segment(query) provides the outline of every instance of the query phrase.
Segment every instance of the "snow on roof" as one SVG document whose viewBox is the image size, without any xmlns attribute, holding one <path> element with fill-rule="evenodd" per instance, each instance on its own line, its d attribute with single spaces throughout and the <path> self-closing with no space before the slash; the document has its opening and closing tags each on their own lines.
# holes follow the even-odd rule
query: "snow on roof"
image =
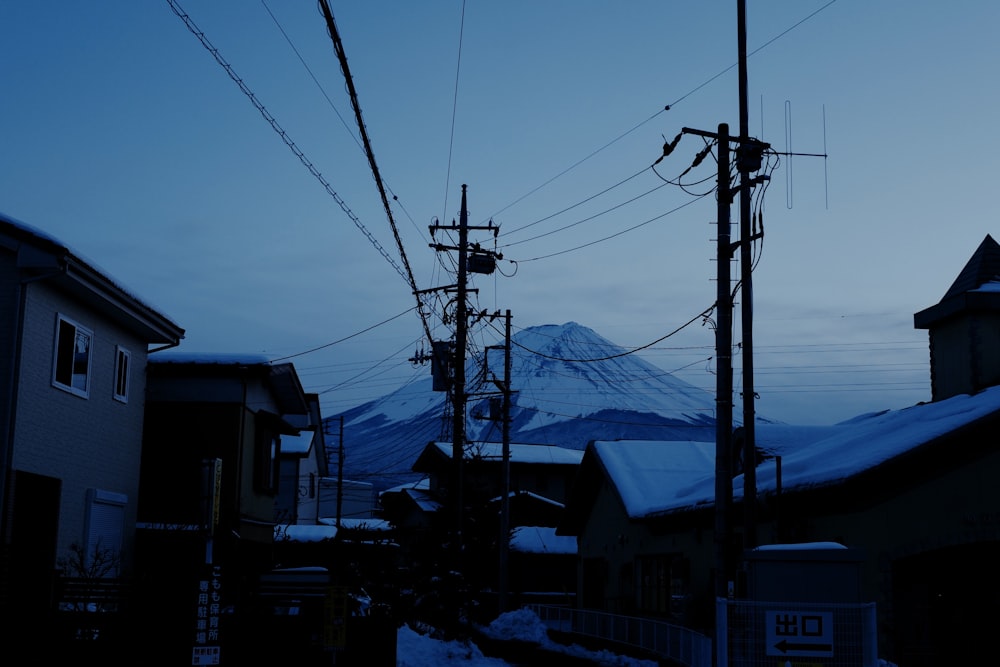
<svg viewBox="0 0 1000 667">
<path fill-rule="evenodd" d="M 937 402 L 920 404 L 896 411 L 888 411 L 861 416 L 830 428 L 826 438 L 778 441 L 781 451 L 782 487 L 784 491 L 835 484 L 874 467 L 975 421 L 1000 411 L 1000 385 L 972 395 L 961 395 Z M 635 518 L 714 502 L 714 443 L 630 441 L 594 442 L 594 450 L 622 499 L 629 516 Z M 757 466 L 757 492 L 775 491 L 776 487 L 776 463 L 770 459 Z M 733 498 L 743 498 L 743 477 L 738 475 L 733 482 Z M 768 428 L 761 431 L 767 437 Z"/>
<path fill-rule="evenodd" d="M 360 518 L 346 518 L 342 517 L 340 523 L 342 529 L 349 530 L 364 530 L 378 532 L 391 530 L 391 524 L 387 521 L 382 519 Z M 336 526 L 336 518 L 319 518 L 318 523 L 328 526 Z"/>
<path fill-rule="evenodd" d="M 337 534 L 337 529 L 335 526 L 323 525 L 301 524 L 291 524 L 287 525 L 276 525 L 274 529 L 274 538 L 276 542 L 287 541 L 302 543 L 307 542 L 318 542 L 335 538 Z"/>
<path fill-rule="evenodd" d="M 617 489 L 629 517 L 636 518 L 671 507 L 680 490 L 690 485 L 692 481 L 708 476 L 714 480 L 715 458 L 715 443 L 690 441 L 595 441 L 592 446 L 608 475 Z"/>
<path fill-rule="evenodd" d="M 443 504 L 431 494 L 429 490 L 415 489 L 407 489 L 404 493 L 417 505 L 420 510 L 430 513 L 437 512 L 443 508 Z"/>
<path fill-rule="evenodd" d="M 510 463 L 579 465 L 583 457 L 583 451 L 550 445 L 510 443 Z M 474 444 L 466 453 L 466 458 L 477 458 L 483 460 L 502 461 L 502 443 L 487 442 Z M 434 445 L 449 457 L 453 454 L 453 443 L 435 442 Z"/>
<path fill-rule="evenodd" d="M 842 423 L 831 436 L 806 445 L 782 456 L 782 487 L 788 489 L 826 485 L 844 480 L 1000 410 L 1000 385 L 972 395 L 959 395 L 941 401 L 916 405 L 900 410 L 873 414 Z M 775 466 L 766 462 L 757 469 L 757 490 L 774 490 L 776 486 Z M 742 496 L 742 476 L 734 480 L 734 496 Z"/>
<path fill-rule="evenodd" d="M 196 353 L 173 350 L 167 350 L 150 357 L 150 363 L 202 364 L 235 365 L 247 366 L 252 365 L 268 365 L 272 362 L 268 357 L 260 354 L 246 353 Z"/>
<path fill-rule="evenodd" d="M 556 535 L 556 529 L 551 527 L 531 526 L 518 526 L 513 529 L 510 544 L 512 550 L 524 553 L 542 553 L 575 555 L 577 551 L 577 544 L 575 536 L 564 536 Z"/>
<path fill-rule="evenodd" d="M 510 491 L 507 495 L 508 499 L 521 498 L 529 498 L 537 500 L 542 503 L 558 507 L 565 507 L 564 503 L 543 496 L 529 491 L 519 490 L 517 491 Z M 488 500 L 492 503 L 499 502 L 504 498 L 502 494 Z"/>
<path fill-rule="evenodd" d="M 141 298 L 96 263 L 80 254 L 52 235 L 36 227 L 4 213 L 0 211 L 0 232 L 4 225 L 34 237 L 39 241 L 56 246 L 60 252 L 64 252 L 75 261 L 87 267 L 99 275 L 111 285 L 138 304 L 155 313 L 182 332 L 180 338 L 183 338 L 183 330 L 159 308 Z"/>
<path fill-rule="evenodd" d="M 409 489 L 430 490 L 430 481 L 429 477 L 424 477 L 419 480 L 414 482 L 410 482 L 383 490 L 380 494 L 400 493 Z"/>
<path fill-rule="evenodd" d="M 981 285 L 977 288 L 969 291 L 976 292 L 1000 292 L 1000 281 L 991 281 Z"/>
<path fill-rule="evenodd" d="M 763 545 L 754 548 L 753 551 L 780 551 L 791 550 L 795 551 L 804 550 L 847 550 L 846 546 L 837 542 L 823 541 L 825 542 L 791 543 L 787 543 Z"/>
<path fill-rule="evenodd" d="M 755 425 L 755 443 L 756 447 L 771 455 L 783 455 L 806 443 L 812 443 L 831 436 L 837 432 L 839 425 L 797 425 L 768 423 Z"/>
<path fill-rule="evenodd" d="M 431 513 L 439 511 L 443 506 L 441 502 L 435 498 L 430 491 L 430 479 L 426 477 L 416 481 L 403 484 L 380 492 L 379 496 L 395 494 L 401 494 L 407 496 L 423 512 Z"/>
<path fill-rule="evenodd" d="M 281 435 L 281 452 L 289 454 L 302 456 L 308 454 L 312 445 L 315 435 L 315 431 L 303 430 L 297 435 Z"/>
</svg>

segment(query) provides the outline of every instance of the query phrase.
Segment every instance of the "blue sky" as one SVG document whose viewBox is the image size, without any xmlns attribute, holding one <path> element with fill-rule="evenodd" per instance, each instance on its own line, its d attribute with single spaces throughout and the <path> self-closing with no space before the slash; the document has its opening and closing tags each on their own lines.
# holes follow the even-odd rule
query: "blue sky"
<svg viewBox="0 0 1000 667">
<path fill-rule="evenodd" d="M 293 358 L 307 390 L 322 393 L 324 413 L 335 414 L 430 372 L 407 361 L 423 342 L 409 285 L 375 245 L 401 264 L 393 234 L 359 141 L 344 81 L 316 2 L 176 0 L 328 185 L 314 177 L 166 2 L 58 2 L 0 4 L 0 210 L 58 237 L 188 330 L 182 349 L 192 352 L 246 352 Z M 474 277 L 476 310 L 512 310 L 514 328 L 577 321 L 625 348 L 644 346 L 686 323 L 715 301 L 715 207 L 710 180 L 684 190 L 662 182 L 683 172 L 703 144 L 690 135 L 652 172 L 663 143 L 685 127 L 714 131 L 722 121 L 738 130 L 736 2 L 715 1 L 331 2 L 379 168 L 393 199 L 393 218 L 419 289 L 451 284 L 452 256 L 430 250 L 429 224 L 457 220 L 462 184 L 467 184 L 471 224 L 499 224 L 500 274 Z M 913 329 L 912 314 L 938 301 L 986 234 L 997 234 L 993 196 L 1000 160 L 993 120 L 1000 101 L 999 5 L 983 2 L 748 1 L 750 133 L 785 151 L 828 154 L 829 158 L 783 156 L 762 199 L 765 230 L 754 273 L 754 339 L 758 414 L 789 422 L 824 423 L 929 399 L 926 332 Z M 646 359 L 700 387 L 714 388 L 714 333 L 700 321 L 641 353 Z M 435 336 L 448 337 L 440 303 L 427 307 Z M 714 178 L 712 158 L 686 176 L 685 182 Z M 475 333 L 477 347 L 495 342 L 488 331 Z M 492 235 L 471 235 L 492 249 Z"/>
</svg>

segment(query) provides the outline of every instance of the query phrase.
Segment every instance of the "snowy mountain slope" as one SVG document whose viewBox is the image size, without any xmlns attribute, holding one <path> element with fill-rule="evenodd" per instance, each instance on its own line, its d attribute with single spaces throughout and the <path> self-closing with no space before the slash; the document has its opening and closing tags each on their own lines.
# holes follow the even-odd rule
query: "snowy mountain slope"
<svg viewBox="0 0 1000 667">
<path fill-rule="evenodd" d="M 525 329 L 512 337 L 511 352 L 512 419 L 510 441 L 552 444 L 582 450 L 590 440 L 638 439 L 651 440 L 714 440 L 714 396 L 674 377 L 576 322 L 559 325 L 546 325 Z M 345 477 L 370 481 L 382 489 L 414 478 L 409 468 L 430 440 L 450 440 L 451 420 L 447 393 L 433 391 L 429 368 L 426 376 L 387 395 L 329 419 L 344 417 Z M 467 438 L 472 441 L 501 441 L 500 423 L 489 420 L 489 393 L 497 394 L 492 379 L 502 379 L 502 353 L 492 352 L 489 359 L 491 366 L 485 373 L 479 361 L 470 360 L 466 368 L 468 403 Z M 335 437 L 327 441 L 329 446 L 336 445 Z"/>
</svg>

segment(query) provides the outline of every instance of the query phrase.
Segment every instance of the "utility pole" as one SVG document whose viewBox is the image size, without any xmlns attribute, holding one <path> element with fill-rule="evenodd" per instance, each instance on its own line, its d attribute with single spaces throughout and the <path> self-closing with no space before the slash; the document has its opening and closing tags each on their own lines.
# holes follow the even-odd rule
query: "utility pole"
<svg viewBox="0 0 1000 667">
<path fill-rule="evenodd" d="M 716 597 L 728 597 L 732 575 L 730 552 L 731 534 L 732 479 L 731 466 L 733 410 L 732 330 L 731 263 L 732 256 L 730 207 L 732 202 L 729 170 L 730 156 L 728 124 L 723 123 L 718 126 L 717 227 L 717 306 L 716 355 L 717 360 L 716 421 L 717 425 L 716 440 L 715 493 L 716 510 L 715 519 Z"/>
<path fill-rule="evenodd" d="M 721 123 L 716 133 L 688 128 L 682 128 L 682 134 L 691 134 L 716 140 L 718 156 L 717 195 L 717 299 L 716 353 L 717 365 L 716 410 L 715 526 L 716 594 L 721 597 L 727 597 L 734 593 L 734 573 L 732 554 L 732 522 L 733 386 L 732 342 L 733 319 L 733 298 L 731 290 L 731 263 L 737 244 L 731 243 L 731 207 L 735 192 L 744 188 L 732 189 L 730 182 L 730 142 L 736 142 L 738 159 L 743 160 L 744 167 L 753 171 L 753 155 L 760 156 L 768 145 L 756 140 L 730 136 L 728 124 Z M 757 179 L 748 180 L 745 187 L 748 191 Z M 748 246 L 750 241 L 748 236 L 742 247 Z M 696 165 L 701 159 L 701 153 L 696 160 Z"/>
<path fill-rule="evenodd" d="M 465 435 L 466 400 L 465 381 L 465 367 L 467 348 L 467 277 L 468 231 L 467 186 L 463 183 L 459 223 L 459 238 L 458 251 L 459 255 L 456 300 L 456 325 L 454 359 L 454 380 L 452 388 L 453 414 L 452 436 L 453 440 L 453 476 L 452 491 L 455 504 L 455 535 L 459 564 L 462 547 L 463 519 L 463 485 L 464 481 L 463 470 Z"/>
<path fill-rule="evenodd" d="M 732 592 L 734 570 L 731 555 L 732 533 L 731 523 L 732 497 L 733 376 L 732 353 L 733 304 L 731 290 L 731 261 L 735 247 L 731 242 L 731 209 L 733 191 L 730 185 L 730 137 L 728 124 L 721 123 L 717 133 L 683 127 L 682 132 L 716 140 L 718 169 L 716 194 L 717 198 L 717 296 L 715 305 L 717 314 L 716 331 L 716 436 L 715 469 L 715 521 L 714 525 L 715 557 L 715 593 L 717 597 L 729 597 Z M 700 161 L 703 154 L 699 154 L 696 163 Z"/>
<path fill-rule="evenodd" d="M 510 484 L 510 445 L 511 375 L 511 312 L 508 308 L 505 314 L 504 377 L 501 388 L 502 394 L 502 490 L 501 503 L 499 581 L 499 612 L 503 614 L 506 610 L 506 599 L 508 591 L 509 544 Z"/>
<path fill-rule="evenodd" d="M 342 414 L 339 418 L 339 435 L 338 458 L 338 475 L 337 490 L 336 513 L 336 527 L 339 531 L 341 525 L 343 494 L 343 476 L 344 460 L 345 456 L 344 449 L 343 433 L 344 429 L 344 418 Z"/>
<path fill-rule="evenodd" d="M 748 95 L 746 37 L 746 0 L 737 0 L 738 10 L 739 92 L 739 117 L 740 129 L 737 165 L 740 182 L 740 249 L 742 350 L 743 372 L 743 429 L 744 433 L 743 456 L 744 491 L 743 503 L 744 513 L 744 548 L 754 548 L 757 544 L 755 413 L 755 399 L 753 349 L 752 231 L 751 184 L 750 172 L 759 170 L 761 153 L 756 144 L 750 141 L 748 127 Z"/>
<path fill-rule="evenodd" d="M 451 226 L 430 225 L 432 238 L 437 230 L 457 231 L 459 238 L 457 247 L 435 243 L 429 245 L 437 251 L 458 251 L 457 283 L 442 289 L 455 292 L 455 344 L 449 359 L 450 375 L 445 385 L 451 392 L 452 412 L 452 455 L 453 461 L 450 500 L 453 504 L 455 563 L 460 572 L 464 515 L 463 470 L 467 392 L 465 367 L 468 339 L 468 294 L 475 291 L 468 288 L 468 273 L 492 273 L 496 259 L 503 255 L 482 250 L 478 244 L 470 246 L 468 238 L 470 230 L 490 230 L 496 236 L 500 228 L 491 223 L 487 226 L 468 226 L 467 185 L 463 184 L 458 226 L 453 222 Z"/>
</svg>

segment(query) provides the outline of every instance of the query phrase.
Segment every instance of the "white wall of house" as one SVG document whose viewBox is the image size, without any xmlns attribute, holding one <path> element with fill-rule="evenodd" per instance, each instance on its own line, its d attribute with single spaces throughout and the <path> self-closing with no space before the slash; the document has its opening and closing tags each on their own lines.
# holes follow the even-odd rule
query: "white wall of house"
<svg viewBox="0 0 1000 667">
<path fill-rule="evenodd" d="M 87 544 L 87 529 L 99 530 L 93 522 L 115 518 L 115 506 L 121 504 L 123 565 L 127 571 L 133 546 L 141 448 L 145 385 L 146 344 L 107 318 L 83 306 L 41 282 L 26 284 L 27 291 L 12 468 L 58 478 L 62 480 L 57 557 L 68 556 L 71 544 Z M 53 385 L 57 317 L 61 314 L 92 332 L 88 395 L 80 396 Z M 128 400 L 117 400 L 113 395 L 115 390 L 117 345 L 130 352 Z"/>
<path fill-rule="evenodd" d="M 341 519 L 373 519 L 376 506 L 376 495 L 372 484 L 353 480 L 343 480 L 343 486 L 341 508 Z M 320 504 L 319 508 L 320 518 L 335 518 L 337 513 L 338 480 L 334 477 L 327 477 L 320 480 Z"/>
</svg>

